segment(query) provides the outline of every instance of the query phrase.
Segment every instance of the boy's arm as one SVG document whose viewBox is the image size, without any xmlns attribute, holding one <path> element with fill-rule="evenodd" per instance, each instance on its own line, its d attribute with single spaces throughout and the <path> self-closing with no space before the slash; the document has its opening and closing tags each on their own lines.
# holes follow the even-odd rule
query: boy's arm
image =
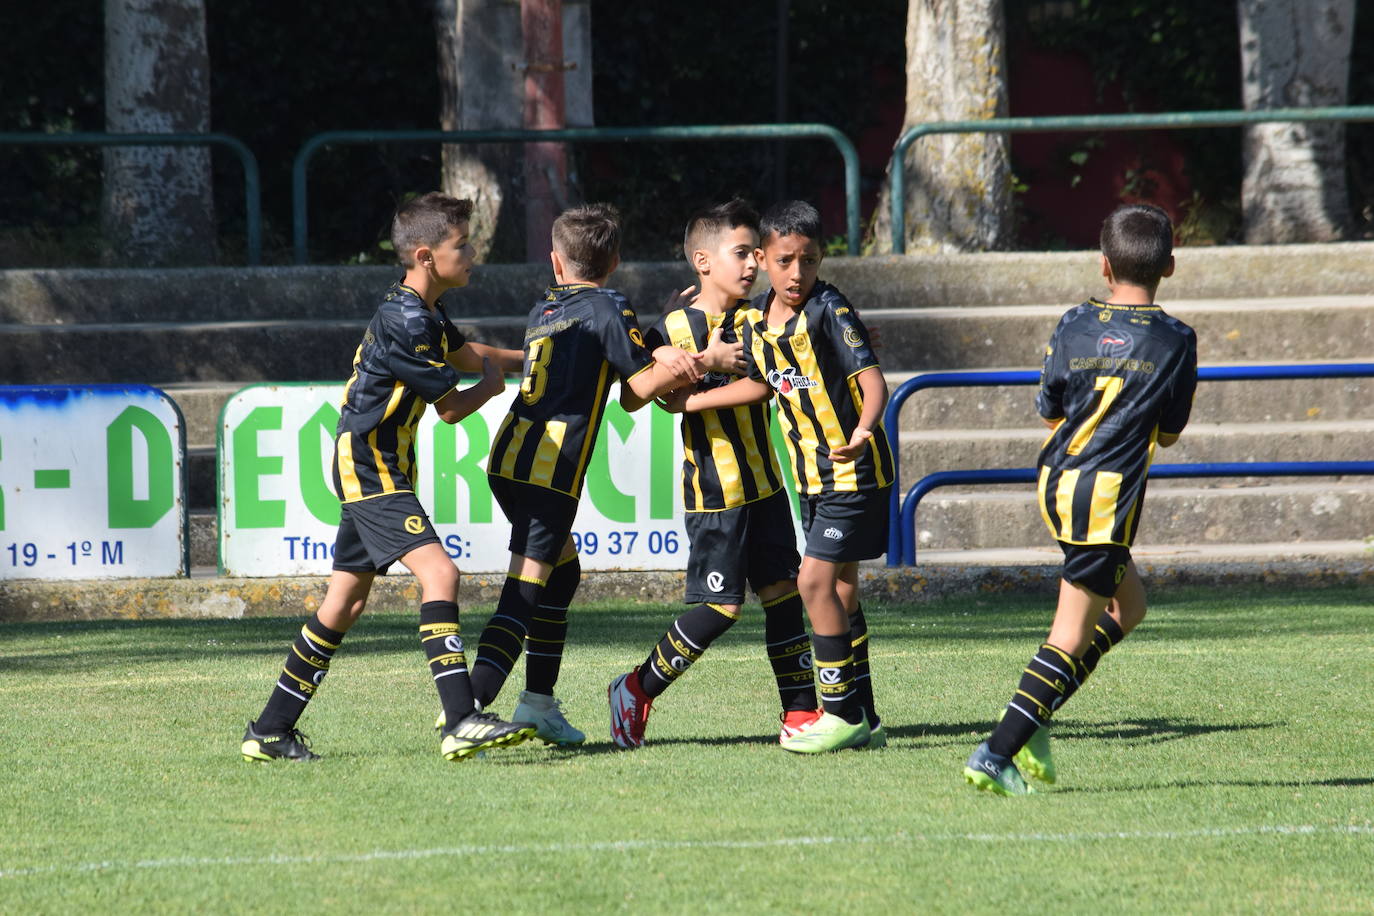
<svg viewBox="0 0 1374 916">
<path fill-rule="evenodd" d="M 683 410 L 690 413 L 748 405 L 766 400 L 773 395 L 773 389 L 764 382 L 747 377 L 738 379 L 728 384 L 704 391 L 693 393 L 684 400 Z"/>
<path fill-rule="evenodd" d="M 466 372 L 483 372 L 483 358 L 491 361 L 502 372 L 523 372 L 524 351 L 499 348 L 478 342 L 468 341 L 461 347 L 449 353 L 446 361 L 456 369 Z"/>
<path fill-rule="evenodd" d="M 480 364 L 482 376 L 481 380 L 465 389 L 454 388 L 434 403 L 434 408 L 440 419 L 449 424 L 455 424 L 478 410 L 491 398 L 504 392 L 505 386 L 500 368 L 488 358 L 483 357 Z"/>
<path fill-rule="evenodd" d="M 1196 337 L 1190 330 L 1177 374 L 1172 399 L 1160 422 L 1156 440 L 1157 444 L 1166 448 L 1176 444 L 1189 419 L 1196 388 L 1197 370 Z"/>
<path fill-rule="evenodd" d="M 829 455 L 831 461 L 847 462 L 855 460 L 867 446 L 868 440 L 872 438 L 872 430 L 881 420 L 888 396 L 887 387 L 881 369 L 875 365 L 862 370 L 856 377 L 862 396 L 863 407 L 858 423 L 852 433 L 847 445 L 832 449 Z"/>
</svg>

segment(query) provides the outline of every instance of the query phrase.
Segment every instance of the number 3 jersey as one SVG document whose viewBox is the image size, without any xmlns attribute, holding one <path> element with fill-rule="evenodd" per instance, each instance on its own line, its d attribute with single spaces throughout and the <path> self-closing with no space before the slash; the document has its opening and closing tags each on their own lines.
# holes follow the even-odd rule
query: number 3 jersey
<svg viewBox="0 0 1374 916">
<path fill-rule="evenodd" d="M 520 389 L 495 436 L 488 463 L 488 474 L 550 489 L 579 498 L 587 464 L 595 444 L 611 383 L 618 379 L 627 380 L 650 367 L 652 356 L 644 347 L 635 312 L 623 295 L 613 290 L 584 283 L 552 286 L 530 314 L 525 335 L 524 375 Z"/>
<path fill-rule="evenodd" d="M 1131 546 L 1138 526 L 1148 472 L 1159 434 L 1181 434 L 1189 418 L 1197 378 L 1196 336 L 1191 328 L 1156 306 L 1113 305 L 1092 299 L 1063 315 L 1046 350 L 1036 408 L 1044 419 L 1060 421 L 1046 441 L 1039 458 L 1038 499 L 1043 518 L 1056 540 L 1079 545 L 1108 544 Z"/>
</svg>

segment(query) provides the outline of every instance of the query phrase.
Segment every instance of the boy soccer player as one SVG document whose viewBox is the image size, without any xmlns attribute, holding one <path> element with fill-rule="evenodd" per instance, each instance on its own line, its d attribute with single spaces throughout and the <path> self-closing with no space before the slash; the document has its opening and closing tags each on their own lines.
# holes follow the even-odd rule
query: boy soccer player
<svg viewBox="0 0 1374 916">
<path fill-rule="evenodd" d="M 613 680 L 608 690 L 612 739 L 623 748 L 640 747 L 652 703 L 739 618 L 747 582 L 757 593 L 765 611 L 765 642 L 782 704 L 780 740 L 795 734 L 818 718 L 810 659 L 811 646 L 804 628 L 802 601 L 795 582 L 799 562 L 792 518 L 780 468 L 768 437 L 769 415 L 765 401 L 748 405 L 682 415 L 684 521 L 690 543 L 685 600 L 695 606 L 678 616 L 641 666 Z M 722 329 L 726 341 L 736 341 L 749 316 L 747 297 L 758 271 L 758 215 L 744 201 L 735 200 L 694 213 L 686 227 L 683 252 L 697 274 L 699 293 L 692 303 L 667 312 L 645 335 L 650 348 L 666 343 L 689 352 L 703 352 Z M 734 373 L 711 372 L 697 384 L 697 391 L 726 385 Z"/>
<path fill-rule="evenodd" d="M 621 405 L 631 412 L 671 389 L 701 379 L 700 357 L 666 345 L 652 352 L 645 348 L 634 310 L 622 295 L 604 285 L 619 263 L 620 224 L 618 211 L 605 203 L 565 211 L 553 222 L 551 259 L 555 282 L 531 311 L 525 336 L 524 378 L 510 410 L 494 438 L 487 469 L 490 488 L 512 526 L 508 575 L 495 613 L 482 633 L 471 682 L 478 702 L 485 709 L 496 697 L 528 639 L 525 683 L 513 719 L 533 725 L 542 741 L 562 746 L 582 743 L 586 736 L 568 723 L 553 692 L 559 671 L 567 623 L 566 610 L 580 579 L 580 566 L 571 533 L 588 459 L 592 453 L 611 383 L 621 378 Z"/>
<path fill-rule="evenodd" d="M 429 402 L 444 422 L 457 423 L 504 389 L 500 371 L 520 368 L 521 353 L 465 341 L 436 300 L 445 291 L 467 285 L 473 268 L 473 250 L 467 241 L 472 203 L 431 192 L 403 204 L 395 214 L 390 235 L 406 275 L 388 290 L 355 354 L 336 433 L 332 481 L 343 506 L 327 593 L 316 613 L 304 624 L 262 713 L 245 731 L 240 751 L 246 760 L 317 760 L 295 725 L 321 683 L 346 633 L 363 613 L 374 577 L 399 559 L 421 583 L 420 636 L 449 726 L 441 735 L 441 751 L 448 760 L 464 759 L 486 749 L 517 744 L 535 733 L 529 726 L 504 722 L 475 708 L 459 625 L 459 571 L 445 551 L 413 489 L 416 464 L 415 430 Z M 458 370 L 482 372 L 481 382 L 459 391 Z"/>
<path fill-rule="evenodd" d="M 858 563 L 884 552 L 888 515 L 887 488 L 893 484 L 893 461 L 881 422 L 888 391 L 867 331 L 853 307 L 835 287 L 816 280 L 822 259 L 820 217 L 814 207 L 802 201 L 790 201 L 771 207 L 762 220 L 760 257 L 773 289 L 755 299 L 744 334 L 745 352 L 751 361 L 748 377 L 686 398 L 685 409 L 690 412 L 727 407 L 764 399 L 776 393 L 790 462 L 800 497 L 806 542 L 797 582 L 812 628 L 813 653 L 823 712 L 814 724 L 780 741 L 785 749 L 800 753 L 818 753 L 852 747 L 882 747 L 887 737 L 874 709 L 866 622 L 859 603 Z"/>
<path fill-rule="evenodd" d="M 1192 329 L 1153 303 L 1160 280 L 1173 274 L 1172 227 L 1165 211 L 1151 205 L 1126 205 L 1109 214 L 1101 233 L 1101 267 L 1111 296 L 1104 302 L 1092 299 L 1063 315 L 1046 350 L 1036 409 L 1052 431 L 1041 452 L 1038 495 L 1042 517 L 1066 556 L 1058 602 L 1049 634 L 1024 671 L 1018 687 L 991 736 L 974 751 L 963 770 L 966 781 L 978 789 L 1008 796 L 1029 793 L 1017 763 L 1031 776 L 1053 783 L 1056 775 L 1050 752 L 1047 725 L 1052 714 L 1079 688 L 1106 652 L 1145 617 L 1145 592 L 1129 551 L 1138 526 L 1154 445 L 1173 446 L 1188 421 L 1196 382 L 1196 338 Z"/>
</svg>

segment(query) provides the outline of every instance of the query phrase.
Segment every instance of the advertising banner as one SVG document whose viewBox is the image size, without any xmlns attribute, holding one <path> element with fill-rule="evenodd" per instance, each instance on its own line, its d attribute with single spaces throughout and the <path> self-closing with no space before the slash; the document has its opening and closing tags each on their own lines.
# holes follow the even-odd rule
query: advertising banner
<svg viewBox="0 0 1374 916">
<path fill-rule="evenodd" d="M 230 576 L 328 575 L 340 509 L 332 488 L 330 464 L 344 386 L 335 384 L 254 385 L 239 392 L 224 406 L 219 422 L 220 572 Z M 678 418 L 651 406 L 631 414 L 620 407 L 613 387 L 596 447 L 590 460 L 574 532 L 583 569 L 684 570 L 688 551 L 680 500 L 681 452 Z M 487 485 L 485 469 L 491 442 L 519 386 L 511 381 L 506 392 L 458 424 L 445 424 L 429 409 L 417 428 L 417 494 L 450 556 L 464 572 L 504 572 L 508 564 L 509 528 Z"/>
<path fill-rule="evenodd" d="M 189 570 L 184 474 L 185 428 L 178 407 L 159 389 L 141 385 L 95 385 L 91 386 L 0 386 L 0 578 L 63 579 L 184 576 Z"/>
</svg>

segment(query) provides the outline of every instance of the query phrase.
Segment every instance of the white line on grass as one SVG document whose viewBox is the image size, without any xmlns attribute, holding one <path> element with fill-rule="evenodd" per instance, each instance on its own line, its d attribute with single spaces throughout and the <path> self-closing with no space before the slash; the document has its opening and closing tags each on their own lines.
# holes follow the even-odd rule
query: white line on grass
<svg viewBox="0 0 1374 916">
<path fill-rule="evenodd" d="M 806 836 L 761 840 L 648 840 L 578 843 L 484 845 L 312 855 L 274 855 L 246 857 L 180 857 L 142 860 L 77 863 L 0 870 L 0 880 L 61 873 L 83 873 L 122 870 L 279 865 L 351 864 L 381 861 L 493 855 L 522 855 L 698 849 L 756 849 L 853 844 L 893 846 L 922 843 L 969 842 L 985 843 L 1068 842 L 1199 839 L 1256 836 L 1304 836 L 1329 835 L 1374 836 L 1374 825 L 1261 825 L 1176 831 L 1122 831 L 1055 833 L 901 833 L 885 836 Z"/>
</svg>

